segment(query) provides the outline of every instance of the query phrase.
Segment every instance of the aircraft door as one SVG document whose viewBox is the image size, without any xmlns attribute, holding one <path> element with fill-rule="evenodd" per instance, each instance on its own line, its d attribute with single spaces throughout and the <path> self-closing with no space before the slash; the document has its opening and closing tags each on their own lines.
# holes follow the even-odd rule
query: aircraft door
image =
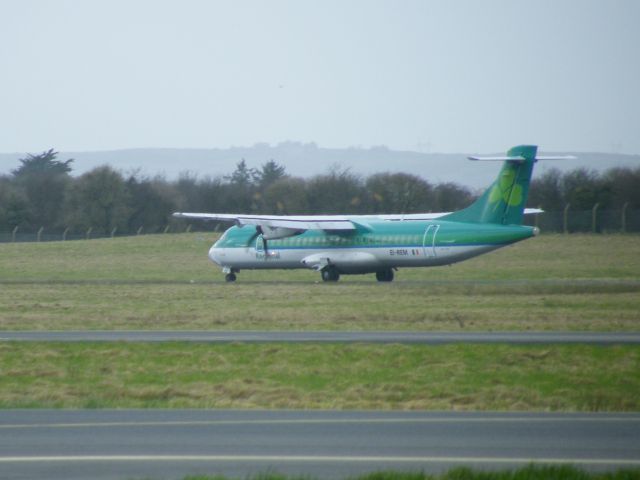
<svg viewBox="0 0 640 480">
<path fill-rule="evenodd" d="M 436 247 L 435 249 L 436 241 L 436 236 L 439 229 L 441 225 L 436 225 L 430 224 L 426 229 L 423 238 L 423 248 L 424 254 L 426 258 L 436 258 Z"/>
<path fill-rule="evenodd" d="M 265 242 L 263 237 L 262 234 L 261 234 L 256 237 L 255 246 L 256 254 L 256 258 L 266 258 L 265 251 Z"/>
</svg>

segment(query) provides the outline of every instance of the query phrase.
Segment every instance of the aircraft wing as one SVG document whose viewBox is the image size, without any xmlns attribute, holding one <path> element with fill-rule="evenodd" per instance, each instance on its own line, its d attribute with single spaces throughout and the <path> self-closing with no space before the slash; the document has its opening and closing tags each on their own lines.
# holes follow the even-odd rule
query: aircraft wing
<svg viewBox="0 0 640 480">
<path fill-rule="evenodd" d="M 426 220 L 430 220 L 439 218 L 446 215 L 451 212 L 431 212 L 429 213 L 398 214 L 383 214 L 367 216 L 361 216 L 349 217 L 352 218 L 357 218 L 379 220 L 395 221 Z"/>
<path fill-rule="evenodd" d="M 363 220 L 376 220 L 399 221 L 409 221 L 432 220 L 448 215 L 453 212 L 432 212 L 428 213 L 397 214 L 362 215 L 348 216 L 348 218 L 356 220 L 362 219 Z M 535 208 L 526 208 L 523 214 L 536 214 L 543 213 L 543 210 Z"/>
<path fill-rule="evenodd" d="M 280 228 L 300 230 L 356 230 L 356 225 L 348 217 L 335 215 L 325 216 L 286 216 L 264 215 L 228 214 L 204 213 L 193 213 L 177 212 L 172 215 L 177 218 L 186 218 L 217 221 L 227 221 L 236 223 L 237 226 L 250 225 L 273 228 Z"/>
<path fill-rule="evenodd" d="M 296 216 L 230 214 L 204 213 L 195 213 L 175 212 L 172 217 L 216 221 L 224 221 L 233 222 L 239 225 L 255 225 L 285 228 L 295 228 L 303 230 L 319 229 L 324 230 L 351 230 L 356 229 L 352 221 L 381 220 L 397 221 L 412 220 L 429 220 L 439 218 L 451 212 L 406 214 L 355 215 L 318 215 Z"/>
<path fill-rule="evenodd" d="M 239 226 L 250 225 L 273 228 L 282 228 L 300 230 L 356 230 L 354 222 L 372 220 L 399 221 L 408 221 L 433 220 L 447 215 L 452 212 L 438 212 L 403 214 L 355 215 L 319 215 L 297 216 L 259 215 L 237 214 L 197 213 L 176 212 L 172 215 L 177 218 L 185 218 L 216 221 L 225 221 L 232 222 Z M 541 209 L 526 208 L 524 214 L 534 214 L 543 213 Z"/>
</svg>

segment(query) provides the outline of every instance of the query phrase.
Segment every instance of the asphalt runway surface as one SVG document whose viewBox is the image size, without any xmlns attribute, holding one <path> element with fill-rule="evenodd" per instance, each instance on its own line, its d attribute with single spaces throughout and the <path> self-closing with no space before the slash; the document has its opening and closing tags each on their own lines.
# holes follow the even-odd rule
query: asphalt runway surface
<svg viewBox="0 0 640 480">
<path fill-rule="evenodd" d="M 44 478 L 67 479 L 181 478 L 188 474 L 221 474 L 240 477 L 267 471 L 275 471 L 288 474 L 307 474 L 322 478 L 337 478 L 384 469 L 435 472 L 462 465 L 486 469 L 516 468 L 532 461 L 549 464 L 572 464 L 588 469 L 640 468 L 640 414 L 589 414 L 459 413 L 317 411 L 145 410 L 0 410 L 0 470 L 2 479 Z"/>
<path fill-rule="evenodd" d="M 602 345 L 625 344 L 640 344 L 640 333 L 628 332 L 455 332 L 437 332 L 333 331 L 311 331 L 307 332 L 285 331 L 27 331 L 0 331 L 0 341 L 48 341 L 71 342 L 167 342 L 171 341 L 213 343 L 274 343 L 278 342 L 293 343 L 390 343 L 434 345 L 456 343 L 489 344 L 501 343 L 512 344 L 585 344 Z"/>
</svg>

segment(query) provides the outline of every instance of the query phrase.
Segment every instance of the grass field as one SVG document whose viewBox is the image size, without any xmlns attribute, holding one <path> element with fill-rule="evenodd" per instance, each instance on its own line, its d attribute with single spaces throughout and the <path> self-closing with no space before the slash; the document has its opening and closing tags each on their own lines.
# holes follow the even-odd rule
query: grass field
<svg viewBox="0 0 640 480">
<path fill-rule="evenodd" d="M 120 329 L 453 330 L 640 330 L 640 235 L 599 235 L 542 236 L 451 267 L 401 270 L 392 284 L 378 284 L 371 276 L 346 276 L 337 284 L 322 284 L 317 273 L 306 271 L 242 271 L 236 284 L 226 284 L 217 268 L 209 263 L 206 256 L 213 237 L 198 233 L 52 243 L 0 245 L 0 329 Z M 284 408 L 629 411 L 640 410 L 640 351 L 637 347 L 460 345 L 434 347 L 395 345 L 265 345 L 4 343 L 0 343 L 0 407 L 28 407 L 101 408 L 105 407 Z"/>
<path fill-rule="evenodd" d="M 636 480 L 640 479 L 640 469 L 619 470 L 607 472 L 590 472 L 571 466 L 548 466 L 531 465 L 513 470 L 487 471 L 480 471 L 464 467 L 452 469 L 440 474 L 430 474 L 419 472 L 382 471 L 351 477 L 346 480 Z M 302 476 L 304 477 L 288 476 L 272 472 L 249 477 L 243 480 L 314 480 L 314 477 Z M 233 480 L 223 476 L 198 476 L 187 476 L 183 480 Z"/>
<path fill-rule="evenodd" d="M 372 276 L 343 276 L 338 284 L 322 284 L 317 273 L 305 270 L 242 271 L 236 284 L 225 284 L 221 273 L 205 256 L 214 238 L 211 234 L 196 233 L 176 235 L 157 235 L 99 240 L 30 244 L 0 244 L 0 329 L 250 329 L 343 330 L 603 330 L 638 331 L 640 327 L 640 235 L 544 235 L 450 267 L 402 269 L 392 284 L 378 284 Z"/>
<path fill-rule="evenodd" d="M 259 345 L 247 344 L 216 345 L 172 343 L 164 344 L 0 343 L 0 408 L 272 408 L 556 411 L 640 411 L 640 350 L 636 347 L 555 346 L 453 345 L 434 347 L 402 345 L 308 345 L 286 344 Z"/>
</svg>

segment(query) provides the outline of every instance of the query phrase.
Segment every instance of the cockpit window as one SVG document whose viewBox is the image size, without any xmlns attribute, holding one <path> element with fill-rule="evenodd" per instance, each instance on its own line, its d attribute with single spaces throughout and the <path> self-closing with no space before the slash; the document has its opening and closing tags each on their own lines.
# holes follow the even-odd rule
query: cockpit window
<svg viewBox="0 0 640 480">
<path fill-rule="evenodd" d="M 223 245 L 226 240 L 227 236 L 227 232 L 225 231 L 219 239 L 215 242 L 214 246 L 219 246 Z"/>
</svg>

